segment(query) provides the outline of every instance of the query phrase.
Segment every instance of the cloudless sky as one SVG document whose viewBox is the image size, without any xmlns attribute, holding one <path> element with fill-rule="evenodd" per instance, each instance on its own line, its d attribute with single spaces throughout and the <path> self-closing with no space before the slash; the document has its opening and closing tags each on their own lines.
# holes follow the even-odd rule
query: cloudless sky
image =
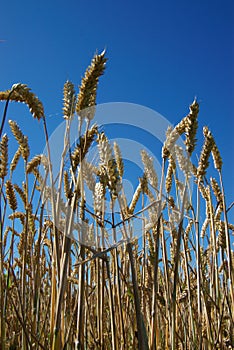
<svg viewBox="0 0 234 350">
<path fill-rule="evenodd" d="M 224 161 L 224 178 L 227 189 L 229 203 L 234 200 L 234 143 L 233 139 L 234 129 L 233 113 L 234 85 L 234 71 L 233 64 L 234 54 L 233 41 L 234 5 L 232 0 L 177 0 L 114 1 L 100 0 L 35 1 L 28 0 L 16 1 L 2 1 L 0 16 L 0 90 L 9 89 L 13 83 L 20 82 L 28 84 L 44 104 L 50 130 L 61 115 L 63 83 L 68 79 L 78 86 L 85 70 L 96 50 L 107 49 L 108 62 L 105 76 L 101 78 L 98 93 L 98 103 L 111 102 L 130 102 L 140 104 L 153 109 L 165 116 L 172 124 L 176 124 L 188 111 L 188 107 L 196 95 L 200 103 L 199 126 L 208 125 L 214 135 Z M 21 125 L 32 129 L 31 119 L 26 121 L 22 116 Z M 9 116 L 14 119 L 11 114 L 14 109 L 9 109 Z"/>
</svg>

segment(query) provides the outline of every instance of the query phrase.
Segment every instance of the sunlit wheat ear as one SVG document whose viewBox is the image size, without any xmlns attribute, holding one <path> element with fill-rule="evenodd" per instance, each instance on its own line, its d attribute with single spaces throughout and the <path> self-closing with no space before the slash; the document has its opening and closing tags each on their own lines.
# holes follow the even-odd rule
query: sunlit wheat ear
<svg viewBox="0 0 234 350">
<path fill-rule="evenodd" d="M 212 134 L 208 129 L 206 126 L 203 130 L 205 136 L 209 134 L 209 138 L 212 140 L 213 144 L 212 150 L 211 151 L 213 159 L 214 165 L 214 166 L 217 170 L 221 171 L 222 167 L 222 158 L 220 154 L 219 150 L 215 142 L 214 138 Z"/>
<path fill-rule="evenodd" d="M 226 249 L 226 238 L 225 227 L 225 223 L 223 221 L 219 220 L 218 219 L 215 223 L 216 226 L 219 232 L 218 237 L 218 246 L 217 248 L 221 247 L 222 249 Z"/>
<path fill-rule="evenodd" d="M 114 199 L 116 199 L 121 189 L 121 181 L 119 175 L 118 170 L 115 159 L 113 157 L 110 161 L 109 159 L 107 170 L 108 178 L 108 183 L 107 185 L 111 192 L 113 200 Z"/>
<path fill-rule="evenodd" d="M 98 128 L 96 124 L 94 124 L 84 135 L 80 137 L 79 141 L 74 150 L 72 153 L 71 160 L 72 158 L 72 166 L 73 170 L 76 170 L 77 167 L 80 163 L 85 157 L 88 152 L 88 151 L 98 132 Z"/>
<path fill-rule="evenodd" d="M 128 207 L 127 200 L 125 194 L 120 192 L 118 196 L 118 200 L 122 216 L 123 219 L 126 219 L 129 215 L 128 211 Z"/>
<path fill-rule="evenodd" d="M 82 167 L 83 177 L 88 187 L 91 191 L 94 191 L 95 189 L 96 180 L 94 175 L 93 168 L 92 164 L 89 163 L 84 159 L 82 163 Z"/>
<path fill-rule="evenodd" d="M 114 200 L 117 196 L 121 188 L 121 182 L 118 170 L 118 167 L 112 151 L 112 147 L 111 146 L 108 139 L 104 133 L 100 133 L 97 138 L 100 162 L 99 177 L 101 182 L 110 189 L 112 196 Z"/>
<path fill-rule="evenodd" d="M 8 216 L 10 217 L 8 217 L 10 220 L 19 219 L 22 225 L 23 226 L 24 226 L 25 220 L 25 213 L 21 212 L 15 212 L 12 214 Z"/>
<path fill-rule="evenodd" d="M 199 179 L 202 179 L 206 174 L 207 169 L 209 165 L 209 159 L 214 143 L 213 137 L 212 136 L 208 128 L 209 127 L 204 127 L 203 130 L 203 132 L 205 139 L 202 149 L 198 165 L 197 171 L 197 175 Z"/>
<path fill-rule="evenodd" d="M 168 158 L 173 149 L 176 142 L 179 138 L 181 135 L 185 133 L 186 138 L 185 140 L 186 150 L 191 154 L 195 147 L 196 143 L 196 134 L 198 125 L 197 120 L 197 118 L 199 110 L 199 106 L 196 100 L 194 100 L 194 101 L 190 106 L 190 113 L 185 117 L 176 125 L 174 129 L 169 128 L 166 134 L 166 139 L 163 146 L 162 151 L 162 156 L 164 159 Z"/>
<path fill-rule="evenodd" d="M 212 150 L 212 155 L 214 163 L 214 167 L 218 170 L 221 171 L 222 167 L 222 158 L 219 151 L 217 146 L 214 140 L 214 144 Z"/>
<path fill-rule="evenodd" d="M 6 184 L 5 182 L 6 190 L 6 197 L 8 201 L 10 207 L 14 212 L 17 208 L 17 202 L 15 194 L 14 188 L 11 182 L 12 181 L 7 180 Z"/>
<path fill-rule="evenodd" d="M 185 230 L 185 240 L 186 244 L 188 243 L 188 239 L 190 231 L 192 230 L 192 225 L 193 227 L 194 222 L 193 220 L 189 220 L 188 224 Z"/>
<path fill-rule="evenodd" d="M 173 129 L 170 126 L 168 129 L 166 133 L 166 139 L 163 145 L 162 150 L 162 157 L 165 159 L 167 159 L 172 152 L 174 148 L 174 146 L 176 142 L 179 138 L 186 130 L 188 116 L 187 116 L 181 120 Z"/>
<path fill-rule="evenodd" d="M 0 144 L 0 178 L 2 178 L 2 179 L 7 175 L 8 169 L 8 138 L 6 134 L 5 133 L 2 137 Z"/>
<path fill-rule="evenodd" d="M 7 245 L 8 241 L 8 235 L 9 237 L 8 233 L 10 232 L 15 236 L 19 237 L 21 235 L 18 232 L 11 227 L 7 226 L 5 231 L 4 233 L 3 242 L 2 247 L 3 245 L 3 249 L 5 249 Z"/>
<path fill-rule="evenodd" d="M 102 183 L 98 182 L 97 184 L 96 182 L 94 193 L 94 210 L 96 215 L 99 216 L 102 214 L 103 206 L 103 202 L 105 198 L 105 189 Z"/>
<path fill-rule="evenodd" d="M 43 105 L 42 103 L 34 93 L 32 93 L 30 89 L 24 84 L 19 83 L 13 85 L 11 90 L 3 91 L 5 92 L 0 92 L 0 100 L 7 100 L 19 102 L 27 104 L 31 113 L 33 117 L 39 120 L 44 117 L 44 110 Z"/>
<path fill-rule="evenodd" d="M 15 190 L 19 195 L 23 203 L 25 208 L 26 208 L 27 203 L 25 190 L 24 190 L 21 188 L 16 184 L 14 184 L 14 188 Z"/>
<path fill-rule="evenodd" d="M 184 196 L 184 191 L 186 187 L 186 185 L 178 180 L 177 178 L 176 180 L 176 186 L 179 191 L 180 199 L 181 197 L 181 202 L 184 201 L 184 207 L 185 209 L 189 209 L 190 207 L 190 201 L 189 201 L 187 189 L 186 188 L 185 197 Z"/>
<path fill-rule="evenodd" d="M 100 164 L 103 166 L 108 167 L 108 165 L 109 161 L 113 158 L 112 149 L 108 139 L 104 133 L 99 133 L 97 139 L 98 147 L 100 160 Z"/>
<path fill-rule="evenodd" d="M 185 134 L 186 138 L 185 141 L 186 149 L 189 154 L 193 154 L 192 153 L 195 148 L 196 144 L 196 137 L 198 125 L 197 116 L 198 118 L 199 109 L 199 105 L 195 99 L 191 105 L 190 106 L 190 112 L 186 119 L 186 127 Z"/>
<path fill-rule="evenodd" d="M 12 231 L 14 230 L 10 227 L 8 225 L 5 230 L 3 235 L 2 246 L 3 252 L 5 249 L 7 244 L 9 231 L 10 233 L 11 231 L 14 235 L 16 233 Z"/>
<path fill-rule="evenodd" d="M 192 172 L 192 165 L 189 157 L 185 155 L 184 154 L 183 148 L 177 145 L 175 145 L 175 150 L 176 156 L 178 163 L 179 167 L 183 172 L 186 175 L 184 176 L 190 177 Z"/>
<path fill-rule="evenodd" d="M 140 197 L 141 193 L 145 193 L 145 191 L 147 187 L 147 179 L 145 173 L 143 177 L 139 179 L 139 183 L 134 193 L 131 203 L 130 203 L 128 211 L 130 215 L 133 214 L 134 211 L 137 203 Z"/>
<path fill-rule="evenodd" d="M 150 185 L 155 189 L 157 189 L 158 183 L 158 178 L 156 172 L 154 168 L 153 162 L 153 158 L 149 156 L 145 150 L 142 150 L 141 153 L 142 162 L 144 166 L 144 172 L 147 179 Z"/>
<path fill-rule="evenodd" d="M 96 98 L 98 81 L 100 76 L 103 75 L 107 59 L 105 57 L 105 50 L 100 55 L 96 54 L 93 58 L 90 65 L 87 69 L 84 77 L 79 88 L 79 93 L 77 99 L 76 108 L 76 112 L 79 116 L 82 121 L 85 117 L 89 120 L 93 119 L 95 112 Z"/>
<path fill-rule="evenodd" d="M 21 155 L 21 148 L 19 147 L 15 153 L 11 162 L 10 166 L 10 170 L 12 173 L 15 169 L 17 165 Z"/>
<path fill-rule="evenodd" d="M 200 182 L 198 187 L 201 194 L 203 198 L 207 201 L 209 201 L 209 197 L 207 189 L 209 187 L 205 187 L 203 183 L 201 182 Z"/>
<path fill-rule="evenodd" d="M 33 172 L 34 169 L 38 167 L 41 163 L 42 155 L 36 155 L 32 160 L 28 162 L 26 170 L 28 174 L 29 173 Z"/>
<path fill-rule="evenodd" d="M 217 219 L 217 215 L 220 216 L 222 211 L 223 211 L 223 198 L 221 190 L 217 182 L 214 178 L 211 178 L 210 181 L 212 189 L 217 200 L 219 207 L 218 205 L 218 210 L 216 216 Z"/>
<path fill-rule="evenodd" d="M 9 120 L 9 124 L 12 132 L 19 145 L 21 150 L 22 158 L 26 161 L 27 161 L 30 151 L 29 152 L 28 138 L 25 136 L 23 134 L 16 122 Z"/>
<path fill-rule="evenodd" d="M 29 242 L 30 247 L 33 243 L 33 236 L 36 231 L 35 222 L 35 216 L 32 211 L 32 206 L 28 206 L 28 227 L 32 234 L 31 236 L 30 234 L 31 243 L 29 240 Z"/>
<path fill-rule="evenodd" d="M 140 198 L 141 193 L 142 191 L 141 184 L 140 182 L 136 189 L 132 198 L 132 200 L 129 206 L 128 211 L 128 212 L 130 215 L 133 214 L 135 208 L 139 198 Z"/>
<path fill-rule="evenodd" d="M 39 171 L 37 168 L 35 168 L 31 170 L 33 171 L 32 172 L 37 180 L 39 184 L 38 189 L 41 190 L 42 190 L 42 186 L 44 186 L 44 180 Z M 50 190 L 49 188 L 48 191 Z M 51 191 L 50 194 L 51 196 Z"/>
<path fill-rule="evenodd" d="M 157 206 L 153 206 L 151 207 L 150 207 L 148 211 L 149 219 L 148 219 L 146 224 L 145 227 L 146 230 L 149 230 L 153 228 L 156 228 L 156 226 L 159 216 L 160 212 L 159 214 L 158 208 Z M 161 209 L 163 209 L 164 203 L 163 204 L 163 205 Z"/>
<path fill-rule="evenodd" d="M 206 208 L 206 218 L 210 219 L 211 215 L 211 214 L 213 211 L 213 207 L 211 206 L 210 197 L 210 189 L 208 185 L 206 188 L 202 182 L 199 182 L 198 188 L 202 196 L 205 200 Z"/>
<path fill-rule="evenodd" d="M 176 168 L 176 164 L 174 160 L 173 156 L 170 155 L 169 158 L 169 162 L 167 170 L 165 185 L 167 193 L 170 193 L 172 185 L 172 182 L 173 174 Z"/>
<path fill-rule="evenodd" d="M 74 86 L 72 82 L 68 81 L 64 84 L 63 95 L 63 113 L 64 119 L 70 119 L 74 116 L 75 110 L 76 99 Z"/>
<path fill-rule="evenodd" d="M 119 174 L 120 177 L 122 178 L 124 170 L 124 165 L 120 149 L 117 143 L 115 141 L 113 147 L 115 157 L 118 170 Z"/>
<path fill-rule="evenodd" d="M 201 232 L 200 234 L 202 239 L 204 239 L 207 229 L 210 223 L 210 219 L 208 218 L 207 217 L 203 223 L 202 227 L 201 228 Z"/>
</svg>

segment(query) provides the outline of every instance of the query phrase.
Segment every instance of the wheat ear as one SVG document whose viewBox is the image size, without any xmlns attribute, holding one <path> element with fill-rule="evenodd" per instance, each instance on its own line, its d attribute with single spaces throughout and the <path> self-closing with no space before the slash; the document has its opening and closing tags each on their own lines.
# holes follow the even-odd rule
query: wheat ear
<svg viewBox="0 0 234 350">
<path fill-rule="evenodd" d="M 75 109 L 76 99 L 74 85 L 69 81 L 68 81 L 64 84 L 63 95 L 64 95 L 63 100 L 64 102 L 63 107 L 63 111 L 64 119 L 71 119 L 73 116 L 75 112 Z"/>
<path fill-rule="evenodd" d="M 91 145 L 95 138 L 95 136 L 98 132 L 98 130 L 97 125 L 94 124 L 86 133 L 84 136 L 80 137 L 79 142 L 72 153 L 71 157 L 72 161 L 73 172 L 74 171 L 80 163 L 85 157 Z"/>
<path fill-rule="evenodd" d="M 17 202 L 15 194 L 14 188 L 10 180 L 7 180 L 5 185 L 6 187 L 6 196 L 9 203 L 10 208 L 14 211 L 17 209 Z"/>
<path fill-rule="evenodd" d="M 8 169 L 8 138 L 6 134 L 4 134 L 0 143 L 0 178 L 2 178 L 2 179 L 7 175 Z"/>
<path fill-rule="evenodd" d="M 208 127 L 204 127 L 203 130 L 203 132 L 205 139 L 202 149 L 199 161 L 197 170 L 197 174 L 200 179 L 204 176 L 206 175 L 206 171 L 209 165 L 209 157 L 213 147 L 214 143 L 214 141 L 210 131 L 209 131 Z"/>
<path fill-rule="evenodd" d="M 186 125 L 185 134 L 186 138 L 185 141 L 186 149 L 189 154 L 193 154 L 192 153 L 195 148 L 196 144 L 196 136 L 198 125 L 197 116 L 198 118 L 199 109 L 199 105 L 195 99 L 191 105 L 190 106 L 190 112 L 188 116 L 188 118 L 186 118 Z"/>
<path fill-rule="evenodd" d="M 114 153 L 117 166 L 118 172 L 120 177 L 122 178 L 124 170 L 124 165 L 120 149 L 117 143 L 115 142 L 114 141 L 113 149 Z"/>
<path fill-rule="evenodd" d="M 7 91 L 0 92 L 0 100 L 7 100 L 19 102 L 27 104 L 31 113 L 33 117 L 39 120 L 44 116 L 44 110 L 43 105 L 42 103 L 34 93 L 32 93 L 30 89 L 25 84 L 17 83 L 19 84 L 14 84 L 11 89 L 12 90 L 5 90 Z"/>
<path fill-rule="evenodd" d="M 79 93 L 77 99 L 76 108 L 76 112 L 81 119 L 87 118 L 89 120 L 93 120 L 95 110 L 94 107 L 96 103 L 96 99 L 97 87 L 99 78 L 104 72 L 107 59 L 105 57 L 105 50 L 100 55 L 96 54 L 93 58 L 91 64 L 87 69 L 83 78 L 79 89 Z M 87 108 L 92 107 L 94 108 Z"/>
<path fill-rule="evenodd" d="M 19 127 L 15 121 L 9 120 L 9 124 L 12 132 L 20 147 L 22 156 L 25 161 L 28 159 L 30 151 L 29 152 L 28 138 L 25 136 L 23 134 Z"/>
<path fill-rule="evenodd" d="M 21 148 L 19 147 L 15 153 L 11 162 L 10 166 L 10 170 L 12 173 L 15 169 L 19 161 L 21 154 Z"/>
</svg>

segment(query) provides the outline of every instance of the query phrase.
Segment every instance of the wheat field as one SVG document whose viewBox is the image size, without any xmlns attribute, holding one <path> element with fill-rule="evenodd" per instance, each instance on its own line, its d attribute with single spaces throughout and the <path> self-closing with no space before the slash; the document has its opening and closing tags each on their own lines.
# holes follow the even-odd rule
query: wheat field
<svg viewBox="0 0 234 350">
<path fill-rule="evenodd" d="M 14 84 L 10 90 L 0 92 L 0 99 L 5 104 L 1 126 L 0 161 L 1 197 L 0 280 L 0 349 L 51 349 L 55 350 L 66 349 L 111 349 L 115 350 L 132 349 L 147 350 L 174 349 L 234 349 L 234 283 L 232 238 L 234 226 L 229 220 L 233 209 L 226 204 L 222 172 L 222 159 L 211 130 L 204 126 L 201 150 L 197 144 L 199 105 L 195 99 L 189 107 L 188 114 L 174 127 L 167 130 L 161 154 L 161 174 L 156 173 L 153 160 L 144 149 L 141 154 L 144 171 L 132 198 L 126 198 L 123 183 L 125 166 L 118 143 L 112 144 L 105 133 L 95 123 L 95 108 L 98 82 L 105 69 L 107 59 L 104 52 L 94 56 L 84 75 L 77 94 L 73 84 L 69 80 L 64 84 L 63 99 L 63 115 L 66 125 L 59 174 L 54 178 L 51 159 L 49 138 L 43 104 L 25 84 Z M 8 105 L 13 101 L 27 104 L 33 118 L 43 124 L 47 154 L 30 154 L 30 135 L 25 135 L 18 124 L 8 118 Z M 77 143 L 71 148 L 69 135 L 73 118 L 78 118 Z M 97 146 L 99 158 L 95 165 L 88 161 L 88 154 L 93 145 Z M 134 233 L 134 223 L 137 217 L 141 223 L 141 240 Z M 87 190 L 92 194 L 92 208 L 86 204 Z M 11 135 L 4 134 L 6 123 L 10 125 Z M 210 177 L 210 166 L 215 170 L 215 176 Z M 179 171 L 183 174 L 184 181 L 180 182 Z M 180 137 L 183 141 L 183 148 L 177 142 Z M 15 150 L 13 155 L 8 149 Z"/>
</svg>

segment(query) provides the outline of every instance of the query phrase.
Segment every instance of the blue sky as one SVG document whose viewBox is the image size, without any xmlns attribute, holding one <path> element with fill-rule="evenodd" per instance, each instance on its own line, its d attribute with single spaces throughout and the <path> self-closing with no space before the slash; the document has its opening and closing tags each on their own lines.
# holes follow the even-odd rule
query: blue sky
<svg viewBox="0 0 234 350">
<path fill-rule="evenodd" d="M 234 199 L 233 127 L 234 71 L 233 65 L 234 53 L 233 43 L 234 35 L 234 5 L 232 0 L 162 1 L 149 0 L 143 1 L 116 1 L 92 0 L 64 1 L 56 0 L 35 2 L 27 0 L 6 2 L 1 3 L 0 21 L 1 91 L 10 88 L 13 83 L 20 82 L 28 84 L 44 104 L 50 130 L 60 121 L 62 102 L 62 90 L 64 82 L 69 79 L 77 86 L 95 51 L 106 48 L 109 59 L 106 72 L 100 83 L 97 103 L 112 102 L 131 102 L 149 107 L 160 113 L 174 125 L 188 112 L 188 107 L 196 95 L 200 104 L 200 113 L 199 117 L 200 127 L 207 124 L 214 135 L 224 160 L 224 179 L 226 184 L 228 204 Z M 11 119 L 18 119 L 21 126 L 27 131 L 38 130 L 37 122 L 25 119 L 26 109 L 11 107 L 8 114 Z"/>
</svg>

